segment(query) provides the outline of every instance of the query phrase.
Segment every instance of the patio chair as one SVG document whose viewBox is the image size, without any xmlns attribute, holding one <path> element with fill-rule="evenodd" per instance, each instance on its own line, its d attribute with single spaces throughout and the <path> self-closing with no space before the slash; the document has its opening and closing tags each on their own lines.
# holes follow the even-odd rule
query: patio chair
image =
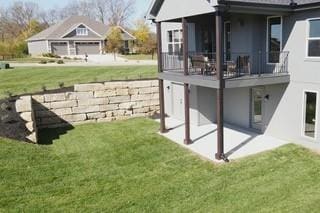
<svg viewBox="0 0 320 213">
<path fill-rule="evenodd" d="M 209 58 L 202 55 L 192 55 L 194 56 L 190 56 L 191 66 L 191 68 L 195 70 L 195 72 L 199 72 L 203 75 L 214 74 L 215 70 L 215 66 L 214 62 L 209 62 Z"/>
<path fill-rule="evenodd" d="M 238 56 L 237 61 L 237 67 L 239 74 L 250 74 L 251 72 L 250 56 Z"/>
</svg>

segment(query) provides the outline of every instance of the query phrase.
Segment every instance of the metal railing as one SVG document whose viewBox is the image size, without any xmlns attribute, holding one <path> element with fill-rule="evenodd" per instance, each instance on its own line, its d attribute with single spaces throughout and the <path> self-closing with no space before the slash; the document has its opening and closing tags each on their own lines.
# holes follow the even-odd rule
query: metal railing
<svg viewBox="0 0 320 213">
<path fill-rule="evenodd" d="M 224 78 L 230 78 L 243 76 L 248 75 L 276 74 L 279 73 L 288 73 L 288 64 L 289 52 L 266 52 L 258 51 L 254 53 L 238 52 L 227 52 L 223 54 L 224 56 L 223 71 L 224 69 Z M 203 75 L 212 76 L 216 75 L 216 53 L 208 52 L 210 53 L 198 52 L 188 52 L 188 71 L 190 75 Z M 184 73 L 183 55 L 179 51 L 174 53 L 162 53 L 162 68 L 164 72 Z"/>
</svg>

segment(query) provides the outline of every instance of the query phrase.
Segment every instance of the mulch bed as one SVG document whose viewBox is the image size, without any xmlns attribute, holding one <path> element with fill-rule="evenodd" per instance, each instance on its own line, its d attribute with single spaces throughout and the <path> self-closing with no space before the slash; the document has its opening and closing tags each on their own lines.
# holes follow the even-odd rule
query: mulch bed
<svg viewBox="0 0 320 213">
<path fill-rule="evenodd" d="M 31 133 L 26 129 L 25 124 L 26 122 L 20 118 L 19 113 L 16 112 L 15 105 L 16 98 L 7 98 L 9 99 L 0 100 L 0 137 L 3 137 L 13 139 L 20 141 L 26 141 L 25 137 Z"/>
</svg>

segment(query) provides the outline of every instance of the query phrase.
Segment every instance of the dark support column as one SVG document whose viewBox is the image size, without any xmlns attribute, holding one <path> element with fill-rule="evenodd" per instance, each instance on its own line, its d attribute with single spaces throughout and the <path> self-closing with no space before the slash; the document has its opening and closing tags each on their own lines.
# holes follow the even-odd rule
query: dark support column
<svg viewBox="0 0 320 213">
<path fill-rule="evenodd" d="M 214 157 L 218 160 L 224 160 L 226 161 L 227 159 L 224 153 L 224 109 L 223 111 L 224 103 L 224 82 L 223 59 L 223 34 L 223 8 L 217 7 L 216 8 L 216 57 L 217 67 L 216 65 L 217 73 L 217 77 L 219 81 L 219 86 L 217 90 L 217 152 Z"/>
<path fill-rule="evenodd" d="M 190 133 L 190 111 L 189 84 L 184 84 L 184 98 L 185 108 L 185 138 L 184 143 L 187 144 L 191 144 Z M 186 18 L 182 18 L 183 34 L 183 50 L 184 70 L 184 75 L 189 75 L 188 62 L 188 24 Z"/>
<path fill-rule="evenodd" d="M 160 113 L 160 131 L 161 133 L 165 133 L 167 131 L 165 125 L 165 114 L 164 95 L 164 84 L 163 79 L 159 79 L 159 95 Z M 158 73 L 163 72 L 162 65 L 162 45 L 161 26 L 161 22 L 157 22 L 156 24 L 157 34 L 157 40 L 158 66 Z"/>
</svg>

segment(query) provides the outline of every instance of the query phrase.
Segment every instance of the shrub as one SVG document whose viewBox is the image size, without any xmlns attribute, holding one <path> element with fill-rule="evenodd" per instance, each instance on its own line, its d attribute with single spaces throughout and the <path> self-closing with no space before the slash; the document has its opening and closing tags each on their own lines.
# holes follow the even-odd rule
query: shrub
<svg viewBox="0 0 320 213">
<path fill-rule="evenodd" d="M 52 60 L 48 60 L 48 63 L 55 63 L 57 61 L 50 59 Z"/>
<path fill-rule="evenodd" d="M 42 60 L 38 63 L 41 64 L 47 64 L 47 60 Z"/>
<path fill-rule="evenodd" d="M 65 57 L 67 56 L 63 57 L 63 59 L 68 60 L 72 59 L 69 57 Z"/>
<path fill-rule="evenodd" d="M 64 61 L 63 60 L 59 60 L 58 59 L 57 64 L 64 64 Z"/>
<path fill-rule="evenodd" d="M 46 91 L 47 89 L 45 85 L 42 85 L 42 91 Z"/>
<path fill-rule="evenodd" d="M 59 87 L 62 88 L 64 87 L 64 82 L 59 82 Z"/>
<path fill-rule="evenodd" d="M 43 53 L 42 55 L 43 57 L 54 58 L 61 58 L 61 57 L 55 54 L 51 53 Z"/>
</svg>

